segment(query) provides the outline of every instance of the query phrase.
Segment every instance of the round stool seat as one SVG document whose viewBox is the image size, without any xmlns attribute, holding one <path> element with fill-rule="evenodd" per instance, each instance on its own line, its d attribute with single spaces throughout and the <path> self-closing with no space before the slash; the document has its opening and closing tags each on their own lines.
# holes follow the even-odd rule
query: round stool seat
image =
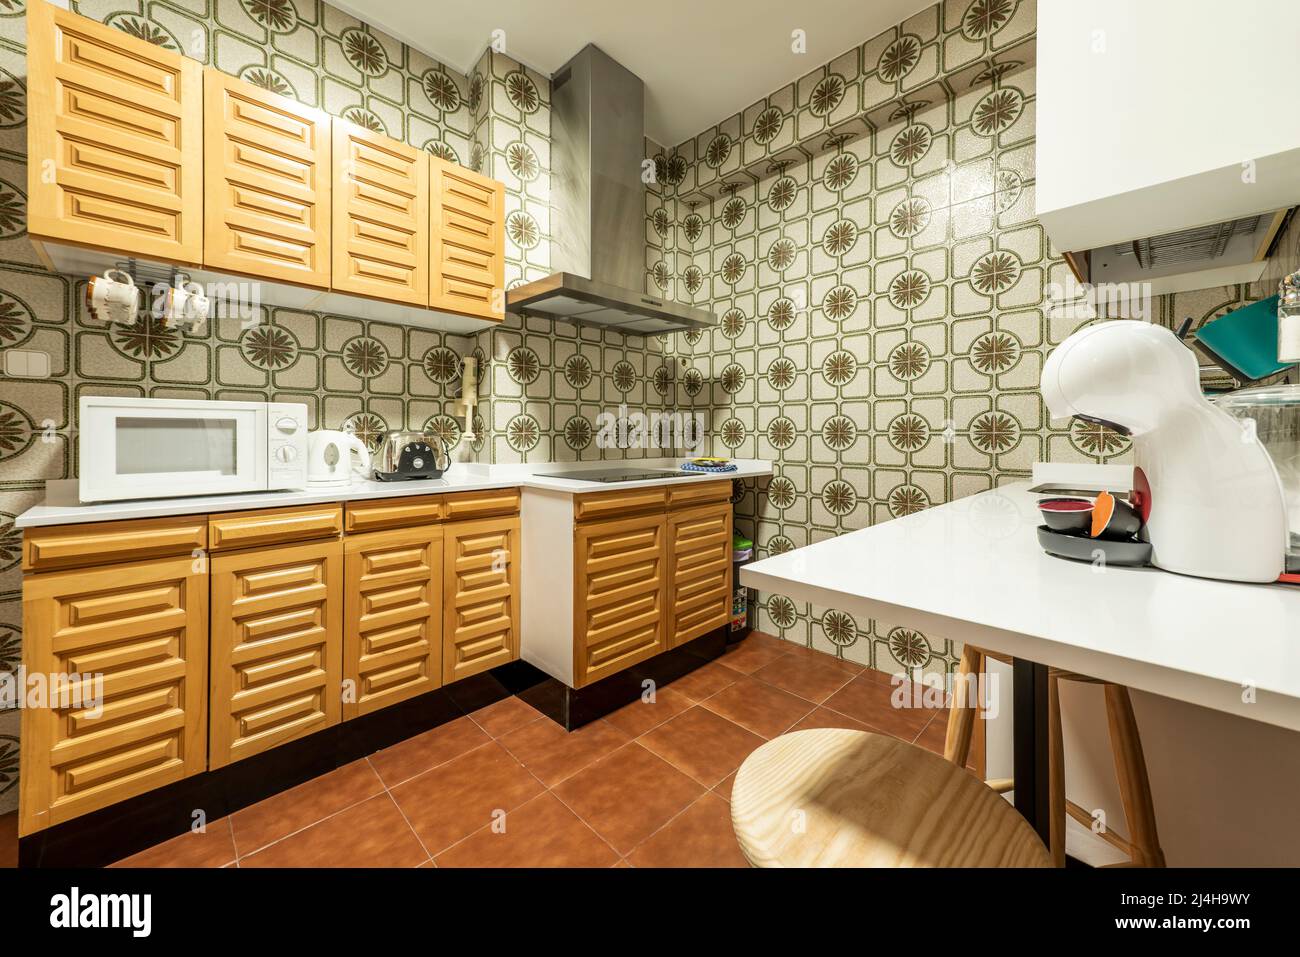
<svg viewBox="0 0 1300 957">
<path fill-rule="evenodd" d="M 880 734 L 838 729 L 813 729 L 784 734 L 756 749 L 741 766 L 734 781 L 731 802 L 733 828 L 742 851 L 755 867 L 1051 867 L 1050 854 L 1026 820 L 1007 802 L 970 773 L 917 746 Z"/>
</svg>

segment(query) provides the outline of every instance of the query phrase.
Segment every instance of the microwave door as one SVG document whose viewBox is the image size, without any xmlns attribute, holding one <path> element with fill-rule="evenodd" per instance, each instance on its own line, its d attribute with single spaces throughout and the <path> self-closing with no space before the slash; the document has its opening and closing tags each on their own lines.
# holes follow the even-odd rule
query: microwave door
<svg viewBox="0 0 1300 957">
<path fill-rule="evenodd" d="M 121 408 L 97 410 L 92 422 L 81 424 L 95 429 L 90 442 L 83 444 L 83 452 L 89 450 L 89 459 L 80 462 L 83 500 L 108 500 L 230 493 L 257 490 L 266 487 L 266 425 L 264 411 L 255 408 L 198 410 Z"/>
</svg>

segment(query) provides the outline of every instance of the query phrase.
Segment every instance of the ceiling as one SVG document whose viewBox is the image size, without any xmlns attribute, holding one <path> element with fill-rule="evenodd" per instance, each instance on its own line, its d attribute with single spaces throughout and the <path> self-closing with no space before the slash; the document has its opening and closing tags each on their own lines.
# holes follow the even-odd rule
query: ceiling
<svg viewBox="0 0 1300 957">
<path fill-rule="evenodd" d="M 480 0 L 470 3 L 441 0 L 331 0 L 335 5 L 463 73 L 469 72 L 497 29 L 505 32 L 506 54 L 550 76 L 584 45 L 592 41 L 646 82 L 646 134 L 662 145 L 674 146 L 750 105 L 755 101 L 934 3 L 930 0 L 807 0 L 793 5 L 786 0 L 658 0 L 654 3 L 602 0 Z M 798 28 L 806 33 L 806 54 L 792 53 L 792 32 Z"/>
</svg>

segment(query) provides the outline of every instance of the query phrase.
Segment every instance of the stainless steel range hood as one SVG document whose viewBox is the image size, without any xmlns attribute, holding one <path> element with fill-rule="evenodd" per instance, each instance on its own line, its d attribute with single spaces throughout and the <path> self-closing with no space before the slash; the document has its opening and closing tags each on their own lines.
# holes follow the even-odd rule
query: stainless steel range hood
<svg viewBox="0 0 1300 957">
<path fill-rule="evenodd" d="M 645 187 L 641 179 L 644 150 L 644 85 L 640 79 L 590 43 L 555 73 L 552 82 L 551 264 L 556 273 L 508 291 L 507 308 L 529 315 L 544 315 L 641 334 L 654 334 L 715 325 L 717 319 L 711 312 L 644 292 L 646 284 Z"/>
</svg>

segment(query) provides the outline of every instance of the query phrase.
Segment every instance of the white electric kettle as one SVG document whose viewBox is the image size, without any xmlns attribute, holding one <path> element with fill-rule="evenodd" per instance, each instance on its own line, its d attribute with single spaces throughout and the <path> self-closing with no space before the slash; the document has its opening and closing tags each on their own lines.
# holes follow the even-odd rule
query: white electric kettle
<svg viewBox="0 0 1300 957">
<path fill-rule="evenodd" d="M 360 457 L 360 465 L 354 471 L 362 478 L 369 477 L 371 466 L 371 456 L 364 442 L 351 433 L 329 430 L 316 430 L 308 435 L 308 486 L 312 488 L 325 488 L 348 487 L 354 480 L 353 451 Z"/>
</svg>

